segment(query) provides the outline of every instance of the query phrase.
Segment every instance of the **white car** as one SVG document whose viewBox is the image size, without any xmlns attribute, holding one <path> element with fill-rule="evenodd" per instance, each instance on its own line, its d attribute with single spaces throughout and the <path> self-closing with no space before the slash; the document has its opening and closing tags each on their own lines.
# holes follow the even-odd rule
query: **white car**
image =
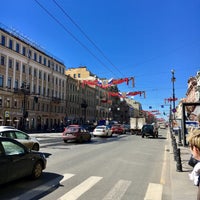
<svg viewBox="0 0 200 200">
<path fill-rule="evenodd" d="M 110 126 L 102 125 L 100 126 L 98 126 L 94 129 L 93 134 L 94 138 L 96 136 L 108 136 L 106 137 L 112 136 L 111 126 L 110 128 Z"/>
<path fill-rule="evenodd" d="M 5 137 L 14 139 L 21 143 L 29 149 L 37 151 L 39 151 L 40 147 L 40 144 L 38 140 L 34 137 L 29 136 L 28 134 L 24 132 L 14 128 L 15 127 L 4 126 L 0 126 L 0 137 Z"/>
</svg>

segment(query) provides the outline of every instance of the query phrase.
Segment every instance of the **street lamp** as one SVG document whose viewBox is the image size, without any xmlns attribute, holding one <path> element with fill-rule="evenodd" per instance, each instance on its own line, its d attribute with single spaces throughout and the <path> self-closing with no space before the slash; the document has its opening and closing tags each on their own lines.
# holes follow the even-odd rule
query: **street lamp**
<svg viewBox="0 0 200 200">
<path fill-rule="evenodd" d="M 172 109 L 173 113 L 173 120 L 175 120 L 175 114 L 176 110 L 175 105 L 176 98 L 175 97 L 175 90 L 174 83 L 176 80 L 176 79 L 174 75 L 175 71 L 173 69 L 171 70 L 172 76 L 171 82 L 172 80 L 173 95 L 172 102 L 173 100 L 173 111 Z M 178 145 L 181 146 L 182 146 L 181 137 L 181 131 L 179 127 L 178 130 Z M 173 128 L 173 122 L 172 124 L 172 130 Z"/>
<path fill-rule="evenodd" d="M 171 70 L 172 76 L 172 80 L 171 78 L 172 83 L 173 93 L 173 100 L 172 98 L 173 102 L 173 111 L 172 109 L 173 112 L 173 116 L 175 121 L 175 111 L 176 113 L 175 104 L 175 90 L 174 83 L 176 80 L 176 78 L 174 76 L 175 71 L 173 69 Z"/>
</svg>

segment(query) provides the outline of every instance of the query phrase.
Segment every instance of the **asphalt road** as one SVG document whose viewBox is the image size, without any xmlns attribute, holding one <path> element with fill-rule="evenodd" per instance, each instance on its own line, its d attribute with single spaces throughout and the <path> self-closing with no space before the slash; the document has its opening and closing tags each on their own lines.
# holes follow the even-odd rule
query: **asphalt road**
<svg viewBox="0 0 200 200">
<path fill-rule="evenodd" d="M 163 172 L 165 160 L 165 147 L 167 140 L 167 130 L 161 130 L 158 139 L 150 138 L 141 138 L 141 136 L 129 135 L 117 135 L 107 138 L 92 138 L 92 142 L 79 144 L 71 142 L 66 144 L 62 140 L 60 133 L 48 134 L 33 134 L 40 140 L 41 146 L 40 151 L 44 152 L 47 157 L 47 166 L 42 177 L 36 181 L 32 181 L 26 178 L 1 186 L 0 191 L 0 196 L 1 200 L 6 199 L 11 199 L 16 200 L 23 199 L 27 199 L 37 200 L 35 199 L 51 200 L 60 199 L 73 200 L 77 199 L 82 200 L 118 200 L 122 199 L 124 200 L 161 199 L 163 188 L 162 182 L 165 178 Z"/>
</svg>

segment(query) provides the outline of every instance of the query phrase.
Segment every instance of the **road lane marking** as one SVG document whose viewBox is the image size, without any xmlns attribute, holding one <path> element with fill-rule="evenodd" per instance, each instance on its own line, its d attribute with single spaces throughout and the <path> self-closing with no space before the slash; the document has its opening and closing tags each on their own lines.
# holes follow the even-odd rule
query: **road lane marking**
<svg viewBox="0 0 200 200">
<path fill-rule="evenodd" d="M 166 168 L 167 164 L 167 146 L 165 145 L 164 155 L 162 168 L 160 182 L 161 184 L 165 184 L 166 175 L 166 171 L 167 167 Z"/>
<path fill-rule="evenodd" d="M 67 173 L 69 174 L 63 174 L 63 176 L 64 176 L 60 182 L 61 183 L 69 179 L 75 175 L 76 174 L 71 174 Z"/>
<path fill-rule="evenodd" d="M 61 197 L 60 196 L 59 200 L 74 200 L 78 199 L 81 195 L 87 191 L 103 178 L 104 177 L 92 176 L 90 177 L 80 184 L 71 190 Z"/>
<path fill-rule="evenodd" d="M 146 194 L 144 198 L 144 200 L 162 200 L 162 196 L 163 186 L 162 184 L 149 183 L 148 188 Z"/>
<path fill-rule="evenodd" d="M 112 189 L 103 199 L 104 200 L 120 200 L 123 196 L 131 183 L 131 181 L 123 180 L 121 180 L 117 182 Z"/>
</svg>

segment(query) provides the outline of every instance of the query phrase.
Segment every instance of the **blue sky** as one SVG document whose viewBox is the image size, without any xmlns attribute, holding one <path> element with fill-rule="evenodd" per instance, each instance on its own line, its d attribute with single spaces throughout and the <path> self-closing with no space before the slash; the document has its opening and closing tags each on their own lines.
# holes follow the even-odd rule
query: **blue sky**
<svg viewBox="0 0 200 200">
<path fill-rule="evenodd" d="M 139 91 L 145 91 L 146 97 L 135 96 L 135 100 L 141 102 L 144 110 L 150 110 L 149 105 L 154 110 L 164 111 L 168 112 L 169 106 L 162 107 L 166 98 L 172 97 L 172 93 L 171 70 L 174 69 L 176 78 L 175 87 L 175 95 L 179 100 L 185 97 L 187 89 L 187 81 L 190 76 L 195 76 L 197 71 L 200 70 L 200 41 L 199 37 L 200 33 L 200 0 L 194 0 L 116 0 L 46 0 L 1 0 L 0 22 L 32 40 L 43 48 L 63 61 L 67 68 L 74 68 L 80 66 L 87 66 L 88 70 L 100 77 L 109 79 L 116 78 L 135 77 L 135 85 L 134 89 L 130 83 L 127 87 L 126 83 L 119 85 L 120 92 Z M 90 41 L 81 33 L 80 29 L 86 34 Z"/>
</svg>

